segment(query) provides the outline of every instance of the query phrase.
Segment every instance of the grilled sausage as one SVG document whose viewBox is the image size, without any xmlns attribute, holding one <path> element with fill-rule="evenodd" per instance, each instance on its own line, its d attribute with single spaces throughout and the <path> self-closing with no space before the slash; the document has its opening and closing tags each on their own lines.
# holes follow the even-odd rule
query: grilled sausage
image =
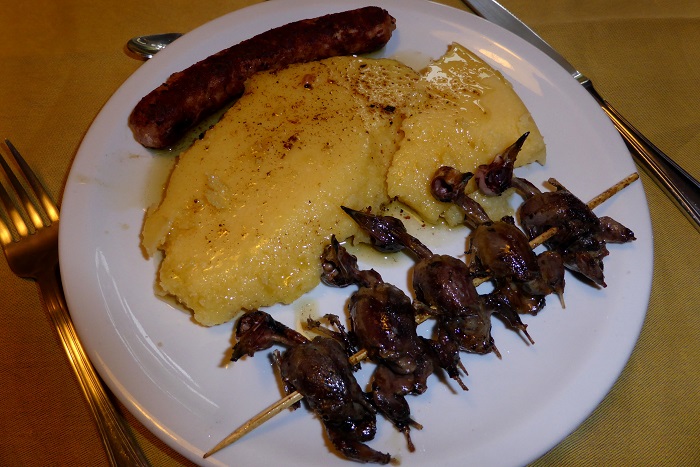
<svg viewBox="0 0 700 467">
<path fill-rule="evenodd" d="M 172 74 L 166 82 L 147 95 L 136 105 L 129 118 L 129 125 L 137 141 L 145 147 L 162 148 L 172 145 L 189 129 L 243 93 L 245 81 L 256 72 L 280 69 L 290 64 L 313 61 L 335 56 L 367 53 L 381 48 L 388 42 L 395 27 L 395 20 L 386 10 L 376 7 L 367 7 L 295 22 L 270 30 L 210 56 L 182 71 Z"/>
</svg>

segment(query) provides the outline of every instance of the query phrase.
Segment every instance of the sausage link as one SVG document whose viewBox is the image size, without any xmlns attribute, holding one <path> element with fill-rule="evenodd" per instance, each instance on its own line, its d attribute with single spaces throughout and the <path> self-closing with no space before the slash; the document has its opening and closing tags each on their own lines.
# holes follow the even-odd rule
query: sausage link
<svg viewBox="0 0 700 467">
<path fill-rule="evenodd" d="M 210 56 L 182 71 L 172 74 L 166 82 L 141 99 L 129 116 L 129 125 L 137 141 L 145 147 L 154 148 L 163 148 L 171 145 L 184 135 L 186 131 L 243 93 L 246 80 L 256 72 L 280 69 L 290 64 L 313 61 L 335 56 L 367 53 L 383 47 L 389 40 L 395 27 L 395 20 L 386 10 L 376 7 L 366 7 L 348 11 L 295 22 L 270 30 Z"/>
</svg>

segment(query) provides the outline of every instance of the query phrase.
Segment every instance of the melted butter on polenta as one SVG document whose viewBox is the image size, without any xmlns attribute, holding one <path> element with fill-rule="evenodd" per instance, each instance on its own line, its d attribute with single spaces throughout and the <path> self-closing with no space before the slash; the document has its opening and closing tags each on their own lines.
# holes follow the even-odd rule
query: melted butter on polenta
<svg viewBox="0 0 700 467">
<path fill-rule="evenodd" d="M 442 217 L 450 226 L 462 223 L 463 213 L 454 204 L 436 201 L 430 192 L 430 180 L 439 166 L 452 166 L 463 172 L 472 172 L 479 165 L 491 162 L 494 156 L 510 145 L 526 132 L 531 132 L 517 157 L 516 167 L 536 161 L 545 163 L 545 147 L 543 139 L 528 110 L 505 78 L 475 55 L 458 44 L 452 44 L 444 56 L 429 65 L 422 73 L 422 81 L 429 93 L 429 97 L 420 110 L 405 120 L 402 127 L 405 135 L 390 167 L 387 178 L 389 196 L 397 198 L 417 212 L 424 221 L 435 224 Z"/>
<path fill-rule="evenodd" d="M 407 165 L 435 170 L 445 160 L 454 160 L 459 170 L 473 170 L 490 150 L 491 157 L 526 131 L 532 131 L 529 140 L 539 140 L 544 154 L 542 139 L 522 103 L 508 86 L 493 92 L 512 94 L 507 103 L 520 102 L 516 113 L 493 109 L 491 119 L 508 121 L 489 132 L 503 131 L 503 136 L 478 139 L 478 146 L 469 141 L 461 153 L 455 146 L 465 141 L 453 137 L 447 144 L 440 139 L 451 127 L 477 134 L 484 125 L 476 116 L 462 116 L 461 90 L 431 78 L 432 72 L 421 74 L 394 60 L 338 57 L 316 62 L 294 65 L 279 71 L 257 74 L 248 81 L 245 93 L 213 128 L 179 157 L 159 205 L 147 211 L 142 232 L 142 244 L 148 255 L 164 252 L 156 282 L 159 293 L 173 296 L 194 313 L 194 318 L 203 325 L 217 325 L 235 318 L 241 311 L 294 301 L 319 283 L 320 254 L 332 234 L 342 240 L 352 236 L 364 237 L 349 217 L 340 208 L 341 204 L 355 209 L 384 206 L 394 196 L 422 214 L 437 212 L 429 221 L 444 215 L 445 209 L 426 211 L 426 188 L 399 182 Z M 445 72 L 464 77 L 472 65 L 466 61 L 445 63 Z M 446 158 L 447 148 L 463 159 Z M 499 99 L 483 99 L 479 102 L 498 104 Z M 526 130 L 510 120 L 526 121 Z M 411 180 L 420 181 L 422 172 L 416 171 Z M 453 45 L 448 54 L 465 50 Z M 439 61 L 431 65 L 433 71 L 443 66 Z M 448 116 L 447 122 L 439 120 L 440 113 Z"/>
</svg>

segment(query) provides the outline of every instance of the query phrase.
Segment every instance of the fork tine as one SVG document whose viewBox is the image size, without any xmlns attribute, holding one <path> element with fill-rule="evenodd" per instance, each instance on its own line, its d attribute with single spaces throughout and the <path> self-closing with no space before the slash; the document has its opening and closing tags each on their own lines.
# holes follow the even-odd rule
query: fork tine
<svg viewBox="0 0 700 467">
<path fill-rule="evenodd" d="M 19 152 L 9 140 L 10 139 L 5 139 L 5 143 L 10 150 L 26 178 L 33 189 L 36 196 L 43 207 L 45 213 L 52 223 L 59 219 L 59 210 L 43 184 L 38 178 L 27 162 L 24 159 Z"/>
<path fill-rule="evenodd" d="M 11 182 L 4 194 L 3 200 L 9 213 L 9 217 L 16 228 L 20 236 L 34 233 L 37 227 L 37 221 L 41 225 L 41 218 L 31 204 L 25 204 L 28 200 L 25 193 L 19 193 L 11 188 L 16 186 L 12 175 L 6 175 Z M 3 159 L 0 157 L 0 165 L 5 165 Z M 15 194 L 15 199 L 10 195 Z M 29 207 L 29 212 L 25 209 Z"/>
<path fill-rule="evenodd" d="M 5 159 L 4 154 L 0 159 L 0 164 L 3 168 L 7 178 L 14 189 L 14 193 L 19 200 L 19 204 L 7 205 L 10 215 L 21 237 L 26 234 L 24 232 L 26 225 L 22 226 L 18 219 L 28 220 L 30 225 L 35 229 L 43 227 L 43 221 L 34 204 L 27 194 L 24 187 L 15 175 L 13 171 Z M 29 233 L 34 233 L 30 228 Z M 11 199 L 9 195 L 6 199 Z"/>
<path fill-rule="evenodd" d="M 24 183 L 20 181 L 14 171 L 10 166 L 9 160 L 4 155 L 0 159 L 0 164 L 3 168 L 10 183 L 13 187 L 16 195 L 20 203 L 15 206 L 25 221 L 28 219 L 31 233 L 43 227 L 51 224 L 48 215 L 39 203 L 35 200 L 40 197 L 35 193 L 29 194 L 29 192 L 25 187 L 28 179 L 26 175 Z M 14 146 L 6 139 L 9 148 L 15 158 L 16 165 L 20 167 L 20 175 L 24 170 L 19 160 L 23 160 Z M 21 228 L 18 225 L 18 230 L 22 236 Z M 20 205 L 24 207 L 23 212 Z M 18 216 L 13 216 L 16 220 Z M 27 166 L 26 161 L 23 165 Z"/>
<path fill-rule="evenodd" d="M 13 237 L 12 230 L 8 224 L 13 225 L 21 237 L 28 235 L 29 231 L 25 222 L 16 207 L 14 202 L 2 184 L 0 182 L 0 199 L 3 203 L 0 203 L 0 214 L 3 214 L 0 217 L 0 242 L 4 246 L 12 242 L 14 238 Z"/>
</svg>

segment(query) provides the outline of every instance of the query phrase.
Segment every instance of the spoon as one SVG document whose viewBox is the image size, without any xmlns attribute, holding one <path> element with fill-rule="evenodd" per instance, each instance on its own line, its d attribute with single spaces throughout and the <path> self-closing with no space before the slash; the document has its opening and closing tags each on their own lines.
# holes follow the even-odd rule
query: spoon
<svg viewBox="0 0 700 467">
<path fill-rule="evenodd" d="M 126 44 L 127 49 L 138 58 L 143 60 L 147 60 L 153 57 L 157 53 L 182 35 L 181 33 L 164 33 L 162 34 L 157 34 L 140 36 L 132 38 Z"/>
</svg>

